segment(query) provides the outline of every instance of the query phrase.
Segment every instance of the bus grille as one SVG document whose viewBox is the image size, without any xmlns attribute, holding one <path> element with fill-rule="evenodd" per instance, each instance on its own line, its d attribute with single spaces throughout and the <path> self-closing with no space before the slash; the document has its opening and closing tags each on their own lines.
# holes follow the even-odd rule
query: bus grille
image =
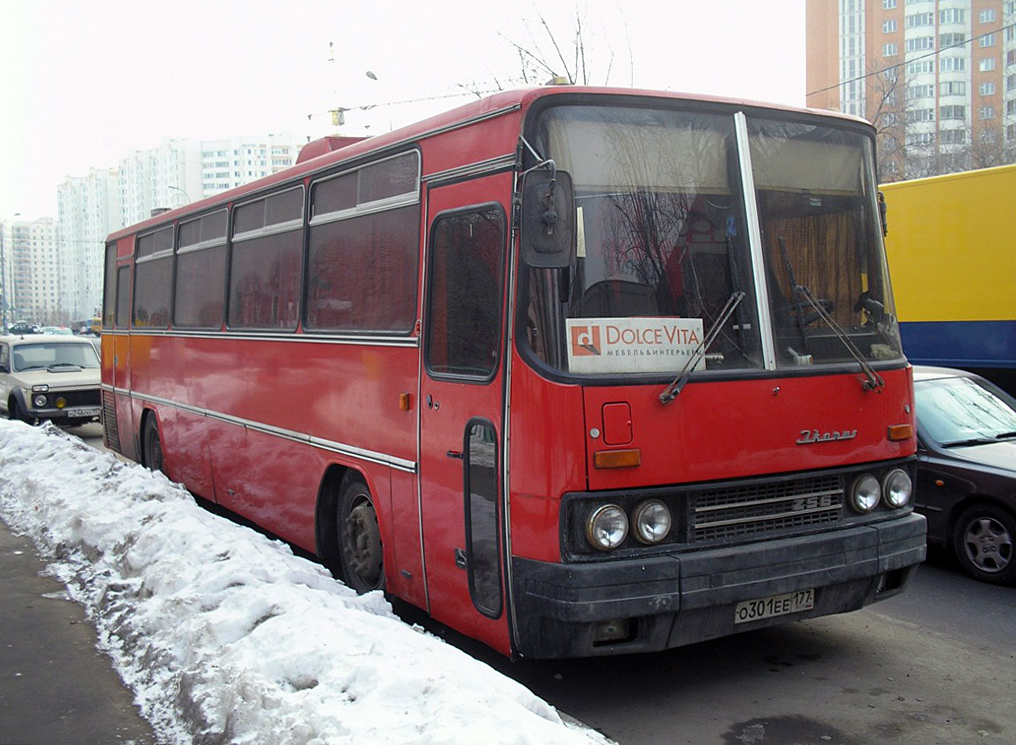
<svg viewBox="0 0 1016 745">
<path fill-rule="evenodd" d="M 713 541 L 742 537 L 755 537 L 818 524 L 835 522 L 840 518 L 844 492 L 841 478 L 836 475 L 801 480 L 783 481 L 702 491 L 695 494 L 691 502 L 691 526 L 689 538 L 693 542 Z"/>
<path fill-rule="evenodd" d="M 122 453 L 120 445 L 115 405 L 115 397 L 113 392 L 104 390 L 102 393 L 102 421 L 106 443 L 109 448 L 118 453 Z"/>
</svg>

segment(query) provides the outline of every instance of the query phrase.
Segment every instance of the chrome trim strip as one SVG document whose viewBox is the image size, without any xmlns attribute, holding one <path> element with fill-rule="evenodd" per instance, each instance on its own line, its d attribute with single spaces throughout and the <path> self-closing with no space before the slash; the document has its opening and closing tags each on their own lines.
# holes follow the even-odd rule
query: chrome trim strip
<svg viewBox="0 0 1016 745">
<path fill-rule="evenodd" d="M 511 410 L 514 337 L 518 266 L 516 247 L 518 232 L 512 221 L 513 217 L 509 213 L 507 226 L 508 238 L 508 273 L 506 319 L 504 399 L 502 426 L 502 464 L 503 510 L 504 518 L 503 533 L 504 551 L 505 601 L 510 616 L 509 633 L 513 652 L 521 646 L 513 588 L 511 525 L 512 525 L 510 489 Z M 513 181 L 512 200 L 520 187 L 520 174 L 516 171 Z"/>
<path fill-rule="evenodd" d="M 344 210 L 317 215 L 310 220 L 308 226 L 313 227 L 381 212 L 393 210 L 401 207 L 419 204 L 420 198 L 418 191 L 404 195 L 399 195 L 381 200 L 377 200 Z"/>
<path fill-rule="evenodd" d="M 184 255 L 207 249 L 226 246 L 227 242 L 226 237 L 207 240 L 177 248 L 177 255 Z"/>
<path fill-rule="evenodd" d="M 171 258 L 174 254 L 174 250 L 172 249 L 166 249 L 140 257 L 135 260 L 135 264 L 142 264 L 155 261 L 166 258 Z"/>
<path fill-rule="evenodd" d="M 739 164 L 747 218 L 747 228 L 754 281 L 756 307 L 758 315 L 762 345 L 764 368 L 768 371 L 776 371 L 775 339 L 773 335 L 769 301 L 770 294 L 765 270 L 762 234 L 755 191 L 750 149 L 750 143 L 746 115 L 741 111 L 734 113 L 735 132 L 739 156 Z"/>
<path fill-rule="evenodd" d="M 801 510 L 793 510 L 769 515 L 740 518 L 734 518 L 704 522 L 696 522 L 690 526 L 692 531 L 739 525 L 749 525 L 753 524 L 761 526 L 770 523 L 788 518 L 818 514 L 839 515 L 843 506 L 838 504 L 830 507 L 819 507 Z"/>
<path fill-rule="evenodd" d="M 305 222 L 301 219 L 291 220 L 256 229 L 234 234 L 231 239 L 233 243 L 290 232 L 302 229 Z"/>
<path fill-rule="evenodd" d="M 505 155 L 427 175 L 422 178 L 432 187 L 439 187 L 442 183 L 459 179 L 478 176 L 488 172 L 507 170 L 514 170 L 516 165 L 516 157 L 513 152 Z"/>
<path fill-rule="evenodd" d="M 419 321 L 419 332 L 421 341 L 424 330 L 422 323 L 424 319 L 424 311 L 429 312 L 427 305 L 426 292 L 428 277 L 430 242 L 429 220 L 430 216 L 430 197 L 429 187 L 422 208 L 422 226 L 424 241 L 423 256 L 428 258 L 422 262 L 418 287 L 418 297 L 422 298 L 421 309 L 421 317 Z M 424 541 L 423 516 L 422 479 L 419 470 L 415 480 L 418 522 L 418 533 L 421 568 L 423 576 L 424 600 L 426 610 L 430 615 L 431 611 L 426 555 Z M 422 420 L 423 416 L 422 395 L 424 377 L 426 373 L 424 355 L 421 344 L 421 352 L 418 356 L 417 393 L 417 422 L 416 443 L 418 464 L 422 459 Z"/>
<path fill-rule="evenodd" d="M 134 392 L 122 391 L 126 395 L 134 399 L 170 407 L 186 412 L 242 427 L 295 442 L 307 444 L 320 449 L 387 466 L 410 473 L 417 473 L 417 466 L 415 462 L 394 456 L 289 430 L 211 410 L 184 404 L 160 397 Z"/>
<path fill-rule="evenodd" d="M 248 332 L 223 332 L 207 330 L 199 330 L 183 331 L 178 329 L 168 330 L 147 329 L 129 331 L 108 332 L 113 336 L 193 338 L 273 341 L 294 343 L 378 346 L 382 347 L 417 348 L 421 344 L 418 336 L 395 337 L 385 336 L 348 336 L 325 332 L 308 332 L 297 334 L 293 332 L 283 333 L 267 331 L 263 332 L 252 331 Z"/>
</svg>

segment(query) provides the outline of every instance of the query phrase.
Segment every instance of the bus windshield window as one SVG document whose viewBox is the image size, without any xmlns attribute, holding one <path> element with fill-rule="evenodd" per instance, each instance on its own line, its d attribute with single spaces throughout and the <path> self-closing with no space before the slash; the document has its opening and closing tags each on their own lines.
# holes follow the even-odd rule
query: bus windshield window
<svg viewBox="0 0 1016 745">
<path fill-rule="evenodd" d="M 739 180 L 733 117 L 657 109 L 562 106 L 547 110 L 539 124 L 536 149 L 572 175 L 577 211 L 578 253 L 568 268 L 528 270 L 525 337 L 532 351 L 544 362 L 564 371 L 595 374 L 668 373 L 681 369 L 735 291 L 747 295 L 723 325 L 702 364 L 713 369 L 760 366 L 760 348 L 742 191 Z M 633 340 L 622 349 L 608 342 Z"/>
<path fill-rule="evenodd" d="M 546 110 L 538 121 L 533 144 L 537 152 L 571 174 L 575 192 L 577 252 L 567 268 L 528 268 L 523 283 L 524 332 L 519 337 L 540 361 L 560 371 L 583 375 L 671 375 L 693 364 L 696 372 L 856 363 L 845 336 L 868 362 L 902 359 L 881 234 L 871 139 L 850 129 L 746 116 L 748 152 L 739 151 L 734 115 L 645 108 L 562 106 Z M 752 251 L 748 227 L 752 202 L 757 210 L 761 246 Z M 744 296 L 724 321 L 720 314 L 741 292 Z M 705 338 L 713 339 L 700 358 L 694 352 Z M 741 174 L 750 172 L 753 184 L 744 186 Z M 760 308 L 769 316 L 766 328 L 759 320 Z M 754 189 L 754 200 L 744 200 L 745 189 Z"/>
<path fill-rule="evenodd" d="M 779 120 L 748 119 L 752 170 L 759 213 L 777 366 L 794 366 L 851 361 L 852 357 L 836 331 L 845 332 L 868 361 L 900 359 L 902 355 L 883 247 L 870 139 L 847 130 Z"/>
</svg>

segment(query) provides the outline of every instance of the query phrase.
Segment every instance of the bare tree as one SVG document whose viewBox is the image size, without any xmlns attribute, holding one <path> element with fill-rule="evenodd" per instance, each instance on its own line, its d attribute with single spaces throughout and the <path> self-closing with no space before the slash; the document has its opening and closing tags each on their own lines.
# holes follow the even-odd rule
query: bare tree
<svg viewBox="0 0 1016 745">
<path fill-rule="evenodd" d="M 540 11 L 536 10 L 537 21 L 526 21 L 526 30 L 529 38 L 524 42 L 517 41 L 502 34 L 502 38 L 512 47 L 518 56 L 519 72 L 512 82 L 526 84 L 544 84 L 550 82 L 575 85 L 609 85 L 614 71 L 615 53 L 608 43 L 603 45 L 607 53 L 606 69 L 594 69 L 594 58 L 586 52 L 590 49 L 589 38 L 584 19 L 576 9 L 571 29 L 563 34 L 554 29 Z M 630 71 L 634 69 L 630 41 L 627 49 Z"/>
<path fill-rule="evenodd" d="M 884 183 L 896 181 L 904 178 L 906 162 L 907 120 L 906 114 L 905 77 L 901 68 L 896 66 L 890 68 L 869 70 L 868 83 L 869 120 L 875 126 L 877 135 L 877 152 L 879 179 Z"/>
</svg>

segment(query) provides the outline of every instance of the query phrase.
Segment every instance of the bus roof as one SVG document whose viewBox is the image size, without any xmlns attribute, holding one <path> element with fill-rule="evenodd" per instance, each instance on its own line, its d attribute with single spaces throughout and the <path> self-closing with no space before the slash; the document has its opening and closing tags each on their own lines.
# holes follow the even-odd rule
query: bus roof
<svg viewBox="0 0 1016 745">
<path fill-rule="evenodd" d="M 486 118 L 527 110 L 538 100 L 550 96 L 571 96 L 582 95 L 597 96 L 648 97 L 706 103 L 713 103 L 784 112 L 827 116 L 870 126 L 865 120 L 838 112 L 792 107 L 777 104 L 738 99 L 643 89 L 572 86 L 543 86 L 502 91 L 390 132 L 366 138 L 331 136 L 310 142 L 305 146 L 311 158 L 302 153 L 294 166 L 243 185 L 159 214 L 110 234 L 106 241 L 113 241 L 157 225 L 162 225 L 216 206 L 224 205 L 274 185 L 296 179 L 362 155 L 395 148 L 410 142 L 422 140 L 463 124 Z"/>
</svg>

